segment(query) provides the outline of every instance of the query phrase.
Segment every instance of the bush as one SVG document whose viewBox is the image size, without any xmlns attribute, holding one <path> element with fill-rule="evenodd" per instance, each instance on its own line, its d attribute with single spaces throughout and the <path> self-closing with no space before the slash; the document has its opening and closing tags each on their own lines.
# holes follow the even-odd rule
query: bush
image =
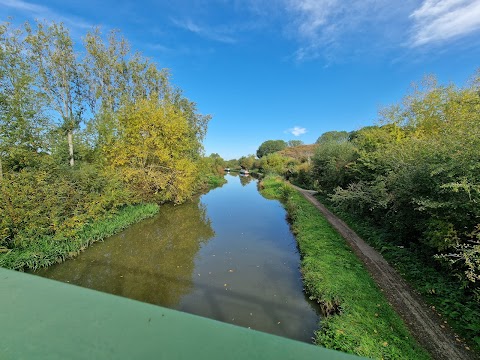
<svg viewBox="0 0 480 360">
<path fill-rule="evenodd" d="M 50 170 L 26 170 L 16 173 L 6 173 L 0 187 L 0 212 L 2 216 L 0 220 L 0 245 L 10 249 L 18 247 L 23 248 L 45 236 L 57 239 L 74 236 L 83 225 L 108 212 L 113 212 L 117 209 L 132 202 L 131 194 L 124 188 L 120 180 L 113 174 L 104 174 L 92 165 L 86 165 L 79 168 Z"/>
</svg>

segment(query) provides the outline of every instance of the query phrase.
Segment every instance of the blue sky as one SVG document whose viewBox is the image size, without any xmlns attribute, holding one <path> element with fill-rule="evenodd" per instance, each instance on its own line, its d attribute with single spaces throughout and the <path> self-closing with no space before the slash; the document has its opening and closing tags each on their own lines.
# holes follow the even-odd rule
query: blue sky
<svg viewBox="0 0 480 360">
<path fill-rule="evenodd" d="M 161 67 L 169 68 L 174 82 L 184 90 L 186 96 L 197 103 L 201 113 L 213 115 L 205 143 L 206 154 L 217 152 L 227 159 L 254 153 L 263 141 L 271 139 L 298 139 L 311 144 L 324 132 L 334 130 L 353 130 L 376 123 L 378 108 L 398 102 L 409 90 L 412 82 L 419 82 L 425 74 L 435 74 L 442 83 L 464 84 L 480 66 L 480 0 L 361 0 L 214 0 L 136 1 L 0 0 L 0 15 L 3 22 L 11 15 L 14 23 L 36 19 L 62 21 L 71 29 L 72 36 L 78 41 L 91 27 L 99 25 L 105 33 L 111 29 L 120 29 L 136 50 L 151 58 Z"/>
</svg>

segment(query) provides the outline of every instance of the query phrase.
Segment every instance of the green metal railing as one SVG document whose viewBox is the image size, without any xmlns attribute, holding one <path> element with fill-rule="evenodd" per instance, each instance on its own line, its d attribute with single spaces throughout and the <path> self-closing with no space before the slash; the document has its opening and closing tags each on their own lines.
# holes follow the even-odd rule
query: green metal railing
<svg viewBox="0 0 480 360">
<path fill-rule="evenodd" d="M 335 360 L 358 359 L 358 357 L 287 339 L 156 306 L 30 275 L 0 268 L 0 359 L 210 359 L 270 359 L 274 360 L 293 359 L 331 359 Z"/>
</svg>

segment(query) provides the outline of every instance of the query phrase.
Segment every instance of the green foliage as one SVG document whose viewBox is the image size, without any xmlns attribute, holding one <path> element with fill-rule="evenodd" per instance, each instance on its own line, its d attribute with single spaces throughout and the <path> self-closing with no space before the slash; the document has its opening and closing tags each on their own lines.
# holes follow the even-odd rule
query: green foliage
<svg viewBox="0 0 480 360">
<path fill-rule="evenodd" d="M 0 246 L 10 249 L 17 248 L 26 248 L 43 237 L 51 237 L 54 241 L 74 236 L 86 224 L 131 202 L 131 195 L 124 189 L 120 180 L 115 174 L 104 174 L 93 166 L 86 165 L 77 169 L 41 169 L 34 171 L 24 170 L 18 173 L 6 173 L 0 188 Z"/>
<path fill-rule="evenodd" d="M 465 277 L 473 283 L 480 281 L 480 225 L 477 225 L 476 229 L 469 235 L 470 241 L 466 243 L 456 244 L 454 246 L 455 252 L 447 254 L 443 254 L 437 257 L 449 261 L 452 266 L 456 266 L 460 262 L 460 268 L 464 269 Z M 480 302 L 480 289 L 477 288 L 475 294 L 476 300 Z M 479 342 L 480 344 L 480 337 Z"/>
<path fill-rule="evenodd" d="M 223 176 L 215 175 L 209 175 L 207 178 L 206 184 L 207 184 L 209 189 L 213 189 L 219 187 L 220 187 L 226 183 L 227 182 L 225 178 Z"/>
<path fill-rule="evenodd" d="M 154 204 L 128 205 L 114 213 L 110 213 L 100 217 L 93 223 L 85 223 L 79 227 L 74 235 L 70 234 L 66 234 L 62 235 L 57 233 L 57 237 L 47 236 L 42 236 L 32 243 L 27 247 L 20 247 L 6 251 L 0 252 L 0 267 L 8 268 L 17 270 L 36 269 L 49 266 L 55 263 L 61 262 L 74 257 L 93 243 L 102 240 L 119 232 L 134 223 L 152 216 L 158 212 L 158 205 Z"/>
<path fill-rule="evenodd" d="M 197 168 L 196 161 L 190 157 L 198 148 L 197 141 L 192 142 L 191 129 L 187 120 L 184 115 L 176 110 L 174 106 L 160 103 L 157 99 L 140 99 L 135 103 L 120 109 L 116 135 L 111 142 L 106 144 L 103 150 L 109 166 L 113 169 L 121 172 L 124 180 L 136 195 L 145 201 L 154 201 L 159 202 L 172 201 L 178 203 L 183 201 L 192 195 L 195 184 Z"/>
<path fill-rule="evenodd" d="M 296 160 L 301 163 L 307 162 L 310 163 L 311 159 L 315 153 L 315 150 L 318 148 L 318 144 L 313 144 L 309 145 L 302 145 L 294 147 L 287 147 L 278 153 L 284 156 L 290 157 Z"/>
<path fill-rule="evenodd" d="M 293 172 L 294 167 L 299 163 L 292 158 L 285 157 L 277 153 L 273 153 L 264 156 L 259 160 L 259 166 L 265 174 L 272 174 L 285 175 L 290 172 Z"/>
<path fill-rule="evenodd" d="M 225 167 L 228 168 L 233 169 L 239 167 L 240 167 L 239 162 L 237 159 L 233 159 L 225 161 Z"/>
<path fill-rule="evenodd" d="M 218 154 L 213 152 L 210 156 L 206 157 L 202 157 L 201 161 L 200 162 L 200 168 L 202 173 L 216 175 L 222 175 L 223 177 L 224 171 L 225 166 L 226 168 L 226 163 L 224 159 Z"/>
<path fill-rule="evenodd" d="M 349 133 L 345 131 L 330 131 L 323 134 L 317 139 L 316 143 L 319 144 L 324 144 L 332 142 L 342 143 L 347 141 L 349 137 Z"/>
<path fill-rule="evenodd" d="M 202 183 L 218 184 L 223 180 L 219 173 L 220 159 L 214 159 L 216 169 L 200 174 L 202 143 L 210 117 L 199 114 L 195 103 L 184 97 L 181 90 L 170 83 L 168 70 L 160 68 L 137 52 L 131 54 L 129 43 L 113 30 L 105 43 L 100 32 L 96 29 L 85 37 L 85 52 L 74 44 L 67 27 L 58 23 L 36 22 L 16 29 L 7 23 L 0 25 L 0 242 L 1 266 L 16 268 L 45 266 L 67 257 L 88 245 L 90 240 L 83 232 L 90 227 L 101 226 L 103 220 L 115 215 L 125 207 L 145 201 L 183 201 L 202 188 Z M 110 224 L 101 235 L 92 234 L 94 238 L 111 235 Z M 115 228 L 119 229 L 131 220 L 121 218 Z M 92 114 L 92 120 L 85 117 L 86 113 Z M 139 219 L 143 216 L 134 215 L 131 219 Z"/>
<path fill-rule="evenodd" d="M 32 28 L 27 22 L 25 26 L 26 35 L 24 51 L 28 54 L 28 61 L 32 68 L 36 87 L 42 89 L 42 93 L 47 100 L 48 109 L 56 113 L 60 123 L 59 127 L 67 137 L 69 152 L 69 165 L 74 166 L 73 132 L 78 129 L 85 111 L 85 107 L 87 83 L 79 61 L 78 56 L 74 49 L 74 44 L 67 28 L 62 23 L 46 23 L 36 22 L 36 27 Z"/>
<path fill-rule="evenodd" d="M 251 169 L 254 167 L 255 161 L 255 156 L 253 155 L 249 155 L 247 156 L 243 156 L 238 160 L 239 166 L 245 169 Z"/>
<path fill-rule="evenodd" d="M 290 147 L 296 147 L 304 145 L 303 141 L 299 140 L 290 140 L 287 142 L 287 146 Z"/>
<path fill-rule="evenodd" d="M 309 162 L 305 162 L 296 166 L 293 170 L 291 174 L 287 174 L 286 179 L 292 183 L 303 188 L 314 188 L 314 179 L 312 175 L 312 166 Z"/>
<path fill-rule="evenodd" d="M 470 341 L 476 348 L 480 350 L 480 340 L 478 324 L 480 324 L 479 293 L 474 298 L 469 290 L 458 286 L 458 278 L 453 274 L 440 271 L 439 264 L 430 257 L 426 257 L 419 247 L 407 247 L 393 243 L 390 234 L 352 211 L 344 212 L 337 209 L 331 208 L 358 234 L 381 253 L 385 258 L 424 298 L 430 305 L 435 307 L 436 311 L 442 314 L 444 318 L 457 333 Z M 325 204 L 332 205 L 327 198 L 322 196 L 320 200 Z M 460 257 L 456 256 L 450 260 L 458 261 Z M 470 253 L 464 256 L 469 257 Z"/>
<path fill-rule="evenodd" d="M 317 148 L 313 160 L 313 176 L 318 183 L 319 188 L 323 191 L 331 192 L 335 187 L 347 185 L 352 179 L 353 174 L 351 168 L 358 156 L 355 148 L 353 144 L 349 142 L 340 142 L 332 141 L 323 144 Z"/>
<path fill-rule="evenodd" d="M 256 153 L 257 158 L 261 158 L 264 156 L 284 149 L 287 147 L 287 143 L 285 141 L 281 140 L 267 140 L 261 144 Z"/>
<path fill-rule="evenodd" d="M 350 134 L 349 141 L 327 141 L 330 136 L 325 136 L 313 160 L 314 164 L 312 171 L 313 185 L 326 192 L 337 207 L 362 215 L 392 234 L 392 241 L 407 246 L 418 246 L 426 256 L 450 260 L 445 262 L 462 280 L 459 284 L 469 287 L 473 295 L 478 290 L 478 282 L 475 282 L 479 255 L 472 234 L 479 225 L 480 209 L 480 102 L 478 81 L 462 89 L 451 86 L 439 86 L 433 78 L 427 78 L 422 87 L 418 87 L 399 104 L 383 109 L 381 113 L 383 126 L 366 127 Z"/>
<path fill-rule="evenodd" d="M 321 215 L 316 208 L 290 187 L 277 178 L 267 177 L 262 183 L 262 193 L 271 198 L 276 197 L 284 202 L 290 217 L 302 257 L 302 271 L 306 291 L 311 299 L 319 302 L 326 314 L 322 321 L 322 327 L 316 334 L 317 344 L 330 348 L 367 357 L 381 359 L 429 359 L 428 355 L 412 338 L 399 316 L 395 313 L 382 293 L 376 286 L 366 270 L 342 238 Z"/>
<path fill-rule="evenodd" d="M 45 138 L 49 128 L 45 113 L 45 97 L 34 87 L 34 71 L 23 49 L 25 48 L 24 33 L 21 29 L 12 29 L 9 23 L 0 24 L 0 159 L 3 163 L 3 169 L 0 173 L 0 178 L 3 172 L 11 169 L 15 171 L 38 165 L 42 150 L 46 150 L 48 146 Z"/>
<path fill-rule="evenodd" d="M 480 87 L 478 72 L 471 83 L 463 88 L 438 85 L 433 77 L 428 78 L 400 103 L 383 109 L 380 114 L 382 125 L 363 128 L 350 134 L 347 141 L 327 141 L 319 146 L 310 175 L 313 180 L 311 185 L 323 191 L 337 211 L 354 215 L 378 229 L 382 235 L 377 247 L 393 254 L 389 259 L 450 322 L 457 331 L 478 344 L 479 302 L 480 251 L 478 235 L 480 224 Z"/>
<path fill-rule="evenodd" d="M 206 157 L 202 157 L 199 162 L 198 169 L 198 187 L 202 189 L 212 189 L 221 186 L 226 183 L 224 176 L 224 170 L 226 163 L 220 155 L 213 152 L 210 156 Z"/>
</svg>

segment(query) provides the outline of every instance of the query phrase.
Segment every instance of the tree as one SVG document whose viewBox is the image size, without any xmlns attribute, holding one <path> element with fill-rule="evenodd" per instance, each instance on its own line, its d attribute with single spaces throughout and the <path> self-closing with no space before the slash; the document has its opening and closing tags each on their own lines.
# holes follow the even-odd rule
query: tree
<svg viewBox="0 0 480 360">
<path fill-rule="evenodd" d="M 260 159 L 260 165 L 264 173 L 272 173 L 280 175 L 284 175 L 292 171 L 297 162 L 292 158 L 280 155 L 279 153 L 273 153 L 265 156 Z"/>
<path fill-rule="evenodd" d="M 130 46 L 124 38 L 118 36 L 118 31 L 112 30 L 108 35 L 107 44 L 104 43 L 99 27 L 95 29 L 87 34 L 84 40 L 84 44 L 86 49 L 86 54 L 83 65 L 89 84 L 88 101 L 93 114 L 106 113 L 111 114 L 118 110 L 122 102 L 122 98 L 127 92 L 127 82 L 126 78 L 127 68 L 127 56 L 130 51 Z"/>
<path fill-rule="evenodd" d="M 338 186 L 342 187 L 347 185 L 351 181 L 352 173 L 351 168 L 357 158 L 357 153 L 353 144 L 349 142 L 338 142 L 332 141 L 318 147 L 313 158 L 313 176 L 318 182 L 322 190 L 330 192 Z"/>
<path fill-rule="evenodd" d="M 201 162 L 201 167 L 200 171 L 205 174 L 212 175 L 224 175 L 225 161 L 218 153 L 212 153 L 210 156 L 206 157 L 202 157 Z"/>
<path fill-rule="evenodd" d="M 83 67 L 89 84 L 88 101 L 94 120 L 90 129 L 95 135 L 95 148 L 100 149 L 112 142 L 118 127 L 118 118 L 117 113 L 121 106 L 135 101 L 129 95 L 133 92 L 128 89 L 132 86 L 132 72 L 129 68 L 130 45 L 127 40 L 119 35 L 119 31 L 113 29 L 107 36 L 106 42 L 102 37 L 102 33 L 98 27 L 87 34 L 84 40 L 84 45 L 86 49 L 86 54 L 84 58 Z"/>
<path fill-rule="evenodd" d="M 267 140 L 261 144 L 256 153 L 257 157 L 260 158 L 264 156 L 284 149 L 287 147 L 287 143 L 285 141 L 281 140 Z"/>
<path fill-rule="evenodd" d="M 343 142 L 348 141 L 349 133 L 345 131 L 330 131 L 324 133 L 317 139 L 316 143 L 319 144 L 323 144 L 334 141 L 337 142 Z"/>
<path fill-rule="evenodd" d="M 156 99 L 164 104 L 173 106 L 187 121 L 192 131 L 188 135 L 192 144 L 196 144 L 186 156 L 198 160 L 203 149 L 202 144 L 210 117 L 199 114 L 195 103 L 187 99 L 179 88 L 171 85 L 169 81 L 169 71 L 165 69 L 158 69 L 156 65 L 139 53 L 130 54 L 130 45 L 124 38 L 120 37 L 118 31 L 111 31 L 105 43 L 98 28 L 88 34 L 85 40 L 85 46 L 87 50 L 84 67 L 90 83 L 89 99 L 95 115 L 95 129 L 98 135 L 97 146 L 102 147 L 107 143 L 111 143 L 117 131 L 118 123 L 117 110 L 123 106 L 131 106 L 139 101 Z"/>
<path fill-rule="evenodd" d="M 242 168 L 247 169 L 252 169 L 253 166 L 255 162 L 255 156 L 252 154 L 253 155 L 243 156 L 239 159 L 239 163 Z"/>
<path fill-rule="evenodd" d="M 234 168 L 238 167 L 239 165 L 239 160 L 235 159 L 231 159 L 226 161 L 225 162 L 225 167 L 233 169 Z"/>
<path fill-rule="evenodd" d="M 172 88 L 167 94 L 173 93 L 173 97 L 167 97 L 167 100 L 172 102 L 173 105 L 179 109 L 186 118 L 190 125 L 192 129 L 192 136 L 195 136 L 191 140 L 197 143 L 197 149 L 191 154 L 194 158 L 203 151 L 203 147 L 202 143 L 207 131 L 207 125 L 211 119 L 211 115 L 202 115 L 198 113 L 197 107 L 196 103 L 191 101 L 183 96 L 182 90 L 178 88 Z"/>
<path fill-rule="evenodd" d="M 0 179 L 2 178 L 4 169 L 18 170 L 33 165 L 40 155 L 40 151 L 46 151 L 46 132 L 48 128 L 48 121 L 44 113 L 44 97 L 34 86 L 34 79 L 35 75 L 26 55 L 24 39 L 24 33 L 19 29 L 11 29 L 10 24 L 6 23 L 0 26 Z"/>
<path fill-rule="evenodd" d="M 389 234 L 395 234 L 396 241 L 408 246 L 414 246 L 427 256 L 450 260 L 454 273 L 464 280 L 463 286 L 472 289 L 479 276 L 480 251 L 478 245 L 480 209 L 478 205 L 480 201 L 480 84 L 477 77 L 466 88 L 458 88 L 452 85 L 439 86 L 434 78 L 429 77 L 400 103 L 384 109 L 380 113 L 383 126 L 367 127 L 352 134 L 351 142 L 335 143 L 337 147 L 347 145 L 356 147 L 354 161 L 349 164 L 343 177 L 336 178 L 335 174 L 341 175 L 334 161 L 339 157 L 330 142 L 320 146 L 315 159 L 315 170 L 320 180 L 326 182 L 333 181 L 327 188 L 330 192 L 336 186 L 331 198 L 336 205 L 352 210 L 371 219 Z"/>
<path fill-rule="evenodd" d="M 289 140 L 287 143 L 288 147 L 295 147 L 299 146 L 304 145 L 303 141 L 299 140 Z"/>
<path fill-rule="evenodd" d="M 111 142 L 106 144 L 104 151 L 109 167 L 116 171 L 120 171 L 126 183 L 144 200 L 162 202 L 169 201 L 182 202 L 193 193 L 196 178 L 197 164 L 189 155 L 197 149 L 197 143 L 192 141 L 192 128 L 184 115 L 171 104 L 163 104 L 157 98 L 151 99 L 140 99 L 134 104 L 125 105 L 119 110 L 117 135 Z"/>
<path fill-rule="evenodd" d="M 38 87 L 42 90 L 48 101 L 49 106 L 58 114 L 62 121 L 60 127 L 66 133 L 69 150 L 69 160 L 70 166 L 74 166 L 74 154 L 73 133 L 78 128 L 85 110 L 86 90 L 86 83 L 76 54 L 74 50 L 74 45 L 68 31 L 63 24 L 53 23 L 49 24 L 37 22 L 35 30 L 26 23 L 27 36 L 26 41 L 29 46 L 28 52 L 30 56 L 30 60 L 36 74 L 36 80 Z"/>
</svg>

